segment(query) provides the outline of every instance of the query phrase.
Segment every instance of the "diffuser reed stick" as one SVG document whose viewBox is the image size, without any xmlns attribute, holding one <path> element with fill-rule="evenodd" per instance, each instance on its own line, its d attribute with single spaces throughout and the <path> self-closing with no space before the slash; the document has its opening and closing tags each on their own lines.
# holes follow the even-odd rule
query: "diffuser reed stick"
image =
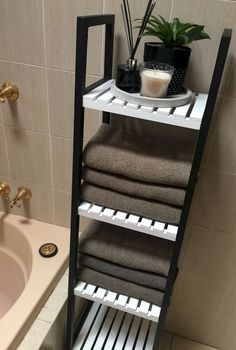
<svg viewBox="0 0 236 350">
<path fill-rule="evenodd" d="M 152 0 L 149 0 L 145 13 L 144 17 L 142 21 L 136 42 L 134 47 L 132 51 L 131 58 L 132 59 L 133 59 L 137 50 L 139 44 L 142 37 L 142 35 L 145 29 L 149 19 L 151 15 L 156 4 L 157 3 L 152 3 Z"/>
<path fill-rule="evenodd" d="M 124 25 L 126 36 L 130 59 L 131 61 L 133 60 L 140 42 L 143 33 L 145 29 L 149 19 L 156 4 L 157 3 L 153 3 L 153 0 L 149 0 L 144 14 L 138 35 L 134 45 L 133 32 L 132 23 L 130 10 L 129 1 L 130 0 L 123 0 L 123 6 L 121 3 L 121 9 Z"/>
</svg>

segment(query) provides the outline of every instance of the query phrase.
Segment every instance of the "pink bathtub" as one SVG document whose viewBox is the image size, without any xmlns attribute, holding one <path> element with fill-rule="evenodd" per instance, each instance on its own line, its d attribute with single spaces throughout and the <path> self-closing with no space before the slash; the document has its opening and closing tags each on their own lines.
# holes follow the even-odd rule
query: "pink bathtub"
<svg viewBox="0 0 236 350">
<path fill-rule="evenodd" d="M 11 350 L 15 349 L 23 337 L 35 317 L 45 302 L 50 293 L 65 270 L 67 264 L 69 247 L 69 230 L 62 227 L 33 220 L 10 214 L 5 214 L 0 212 L 0 350 Z M 54 257 L 48 258 L 43 258 L 39 253 L 39 247 L 48 242 L 52 242 L 56 244 L 58 248 L 58 253 Z"/>
</svg>

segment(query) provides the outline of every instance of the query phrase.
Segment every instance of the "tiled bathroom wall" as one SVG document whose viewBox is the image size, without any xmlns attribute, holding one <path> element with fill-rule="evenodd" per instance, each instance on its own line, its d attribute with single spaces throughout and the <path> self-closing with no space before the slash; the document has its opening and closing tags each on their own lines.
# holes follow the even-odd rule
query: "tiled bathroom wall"
<svg viewBox="0 0 236 350">
<path fill-rule="evenodd" d="M 9 0 L 0 2 L 0 85 L 5 81 L 13 81 L 19 88 L 21 94 L 16 104 L 7 102 L 0 105 L 0 180 L 8 181 L 14 194 L 18 186 L 25 185 L 32 189 L 33 195 L 30 206 L 12 209 L 13 213 L 26 215 L 41 220 L 68 226 L 70 213 L 71 168 L 73 124 L 73 100 L 76 16 L 80 15 L 110 13 L 116 14 L 116 32 L 114 65 L 124 62 L 127 55 L 124 32 L 122 26 L 119 0 L 33 0 Z M 209 86 L 220 37 L 224 27 L 233 28 L 233 36 L 217 107 L 210 133 L 182 251 L 180 263 L 180 269 L 166 324 L 167 331 L 225 350 L 236 350 L 236 309 L 235 305 L 236 289 L 236 154 L 235 136 L 236 124 L 236 67 L 235 63 L 236 1 L 218 0 L 158 0 L 155 12 L 167 18 L 179 17 L 183 20 L 205 24 L 212 40 L 200 41 L 192 45 L 193 50 L 186 84 L 196 91 L 207 92 Z M 102 71 L 102 58 L 103 38 L 101 29 L 93 28 L 90 32 L 87 78 L 89 82 L 95 81 Z M 85 133 L 85 142 L 94 133 L 100 121 L 100 115 L 93 111 L 85 111 L 88 115 Z M 130 0 L 131 10 L 134 17 L 141 17 L 145 6 L 145 1 L 137 0 Z M 9 210 L 7 202 L 0 199 L 0 210 Z M 136 55 L 142 60 L 143 44 Z"/>
</svg>

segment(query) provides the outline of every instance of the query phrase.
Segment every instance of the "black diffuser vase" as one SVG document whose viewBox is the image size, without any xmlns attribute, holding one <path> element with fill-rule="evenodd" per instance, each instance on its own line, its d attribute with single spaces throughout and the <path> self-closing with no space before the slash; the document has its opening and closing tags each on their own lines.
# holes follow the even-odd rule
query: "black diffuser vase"
<svg viewBox="0 0 236 350">
<path fill-rule="evenodd" d="M 138 93 L 140 90 L 140 77 L 139 72 L 137 68 L 137 60 L 133 59 L 135 60 L 128 59 L 126 64 L 121 64 L 117 66 L 117 73 L 116 86 L 120 89 L 126 92 L 131 93 Z"/>
<path fill-rule="evenodd" d="M 136 39 L 134 42 L 132 22 L 129 2 L 129 0 L 123 0 L 123 3 L 121 5 L 121 9 L 125 31 L 127 42 L 129 54 L 126 64 L 121 64 L 117 66 L 117 73 L 116 86 L 120 89 L 126 92 L 131 93 L 136 93 L 140 92 L 140 78 L 139 71 L 137 68 L 137 60 L 135 59 L 135 55 L 139 45 L 140 41 L 145 29 L 149 19 L 156 4 L 151 1 L 153 0 L 148 0 L 146 8 L 143 19 L 141 21 L 140 29 Z"/>
<path fill-rule="evenodd" d="M 175 68 L 171 81 L 168 88 L 167 95 L 174 95 L 183 93 L 184 89 L 183 86 L 186 73 L 188 65 L 191 52 L 191 48 L 184 46 L 176 46 L 172 48 L 166 48 L 162 43 L 150 42 L 146 42 L 144 49 L 144 61 L 146 62 L 150 61 L 154 62 L 167 63 Z"/>
</svg>

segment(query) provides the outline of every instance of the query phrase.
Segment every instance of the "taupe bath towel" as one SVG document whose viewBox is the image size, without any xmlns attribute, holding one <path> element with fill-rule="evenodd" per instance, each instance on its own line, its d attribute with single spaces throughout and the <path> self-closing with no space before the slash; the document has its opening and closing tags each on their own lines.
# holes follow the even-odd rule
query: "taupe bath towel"
<svg viewBox="0 0 236 350">
<path fill-rule="evenodd" d="M 137 285 L 131 282 L 125 281 L 93 270 L 85 267 L 81 267 L 78 272 L 78 276 L 79 280 L 96 285 L 109 290 L 112 291 L 144 300 L 161 306 L 162 301 L 163 297 L 163 292 L 149 288 Z"/>
<path fill-rule="evenodd" d="M 122 175 L 143 182 L 150 182 L 156 184 L 163 184 L 180 187 L 186 187 L 188 182 L 191 166 L 192 153 L 194 149 L 194 144 L 190 143 L 176 143 L 166 139 L 158 139 L 154 140 L 149 138 L 145 138 L 134 134 L 125 132 L 121 129 L 115 128 L 106 124 L 102 124 L 93 138 L 89 141 L 84 150 L 83 157 L 84 163 L 88 166 L 95 169 L 109 173 Z"/>
<path fill-rule="evenodd" d="M 116 264 L 88 255 L 84 254 L 79 254 L 79 265 L 92 269 L 98 272 L 118 278 L 119 278 L 125 281 L 129 281 L 139 285 L 146 286 L 150 288 L 157 289 L 161 291 L 165 291 L 166 282 L 167 278 L 166 277 L 138 270 L 129 268 Z"/>
<path fill-rule="evenodd" d="M 87 167 L 83 167 L 82 177 L 85 181 L 95 185 L 107 188 L 121 193 L 128 194 L 139 197 L 148 199 L 152 199 L 160 202 L 178 206 L 182 206 L 184 201 L 186 190 L 182 188 L 173 187 L 138 181 L 132 180 L 130 178 L 100 171 Z"/>
<path fill-rule="evenodd" d="M 180 219 L 181 213 L 181 209 L 170 205 L 146 199 L 123 194 L 87 183 L 83 183 L 82 186 L 81 198 L 85 200 L 90 202 L 94 202 L 101 205 L 129 212 L 135 214 L 140 215 L 145 217 L 162 221 L 168 223 L 174 224 L 178 224 Z"/>
<path fill-rule="evenodd" d="M 173 242 L 172 242 L 124 228 L 93 220 L 87 226 L 81 235 L 79 248 L 82 253 L 94 256 L 112 263 L 133 269 L 150 272 L 160 275 L 167 276 L 168 274 L 173 248 Z"/>
</svg>

